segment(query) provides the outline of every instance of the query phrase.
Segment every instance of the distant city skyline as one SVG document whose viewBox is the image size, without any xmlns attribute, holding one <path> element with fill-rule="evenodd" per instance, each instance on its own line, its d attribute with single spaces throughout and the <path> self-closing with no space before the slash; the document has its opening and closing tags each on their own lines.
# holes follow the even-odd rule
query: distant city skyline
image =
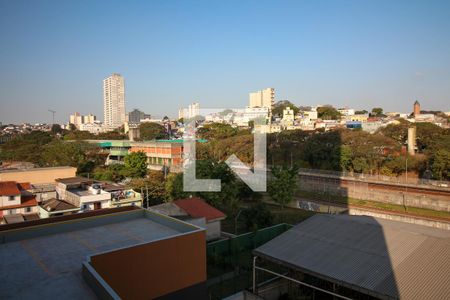
<svg viewBox="0 0 450 300">
<path fill-rule="evenodd" d="M 301 1 L 233 1 L 221 2 L 199 1 L 176 1 L 129 3 L 118 2 L 107 6 L 103 2 L 13 1 L 0 1 L 0 123 L 51 122 L 52 116 L 48 109 L 56 110 L 55 121 L 66 124 L 71 113 L 103 115 L 103 79 L 114 73 L 119 73 L 126 78 L 126 101 L 127 113 L 137 108 L 154 116 L 177 117 L 179 108 L 198 101 L 202 108 L 247 107 L 249 93 L 271 87 L 276 89 L 276 101 L 286 99 L 297 105 L 306 106 L 323 104 L 369 110 L 374 107 L 382 107 L 387 111 L 412 112 L 412 103 L 418 99 L 424 110 L 450 111 L 450 1 L 375 1 L 371 3 L 354 1 L 305 2 Z M 104 26 L 113 20 L 115 25 Z"/>
</svg>

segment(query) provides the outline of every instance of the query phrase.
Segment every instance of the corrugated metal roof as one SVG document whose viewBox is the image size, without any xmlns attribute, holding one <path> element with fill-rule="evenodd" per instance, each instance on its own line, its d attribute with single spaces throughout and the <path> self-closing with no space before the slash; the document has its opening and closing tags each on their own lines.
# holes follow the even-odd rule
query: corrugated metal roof
<svg viewBox="0 0 450 300">
<path fill-rule="evenodd" d="M 450 299 L 450 231 L 441 230 L 423 226 L 362 216 L 322 215 L 316 215 L 303 222 L 255 250 L 256 254 L 318 277 L 350 287 L 381 298 L 424 299 Z"/>
</svg>

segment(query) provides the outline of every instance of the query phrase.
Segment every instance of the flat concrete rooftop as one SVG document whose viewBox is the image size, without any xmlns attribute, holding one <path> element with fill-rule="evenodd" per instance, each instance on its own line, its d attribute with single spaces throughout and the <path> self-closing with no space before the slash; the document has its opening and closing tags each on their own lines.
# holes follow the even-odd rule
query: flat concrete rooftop
<svg viewBox="0 0 450 300">
<path fill-rule="evenodd" d="M 0 299 L 9 299 L 13 298 L 26 299 L 97 299 L 94 293 L 83 279 L 82 274 L 82 263 L 91 255 L 150 242 L 170 237 L 199 229 L 191 225 L 141 209 L 136 210 L 41 225 L 4 231 L 0 232 L 0 280 L 1 284 Z"/>
</svg>

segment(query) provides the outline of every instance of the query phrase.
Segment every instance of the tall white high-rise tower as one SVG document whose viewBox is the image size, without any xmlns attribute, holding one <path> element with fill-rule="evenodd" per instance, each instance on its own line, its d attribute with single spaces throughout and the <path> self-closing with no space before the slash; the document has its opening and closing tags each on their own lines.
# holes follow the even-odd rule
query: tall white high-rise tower
<svg viewBox="0 0 450 300">
<path fill-rule="evenodd" d="M 125 121 L 126 116 L 125 105 L 125 93 L 124 78 L 119 74 L 115 73 L 103 80 L 104 107 L 104 125 L 109 129 L 114 129 L 119 127 L 123 125 Z"/>
</svg>

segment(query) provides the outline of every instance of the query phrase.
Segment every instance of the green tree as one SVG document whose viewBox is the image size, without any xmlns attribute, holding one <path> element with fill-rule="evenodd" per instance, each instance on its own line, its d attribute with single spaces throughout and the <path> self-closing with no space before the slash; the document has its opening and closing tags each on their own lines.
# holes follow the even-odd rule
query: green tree
<svg viewBox="0 0 450 300">
<path fill-rule="evenodd" d="M 369 165 L 366 158 L 364 157 L 357 157 L 352 161 L 353 169 L 354 170 L 359 173 L 365 173 L 369 171 Z"/>
<path fill-rule="evenodd" d="M 62 133 L 62 129 L 60 125 L 58 124 L 53 124 L 51 128 L 51 132 L 55 135 L 57 134 L 61 134 Z"/>
<path fill-rule="evenodd" d="M 366 110 L 358 110 L 360 111 L 355 111 L 355 114 L 366 114 L 369 112 Z"/>
<path fill-rule="evenodd" d="M 141 139 L 145 140 L 164 139 L 168 138 L 168 135 L 165 128 L 161 125 L 156 123 L 150 122 L 144 122 L 139 125 L 139 127 Z"/>
<path fill-rule="evenodd" d="M 67 142 L 59 140 L 56 140 L 44 146 L 42 151 L 41 158 L 41 164 L 47 166 L 69 166 L 78 167 L 83 164 L 90 160 L 92 160 L 95 164 L 95 156 L 99 150 L 95 145 L 80 141 Z"/>
<path fill-rule="evenodd" d="M 287 204 L 293 201 L 295 193 L 297 188 L 298 167 L 289 168 L 284 166 L 282 167 L 272 167 L 272 174 L 274 178 L 269 182 L 268 189 L 269 194 L 274 202 L 280 204 L 282 209 Z"/>
<path fill-rule="evenodd" d="M 279 101 L 276 103 L 275 104 L 273 109 L 272 110 L 272 114 L 275 116 L 283 117 L 283 110 L 284 110 L 288 107 L 292 109 L 295 115 L 299 112 L 299 108 L 290 102 L 290 101 L 285 100 L 283 101 Z"/>
<path fill-rule="evenodd" d="M 44 146 L 51 142 L 55 138 L 47 132 L 37 131 L 32 131 L 31 133 L 23 134 L 15 136 L 9 141 L 2 145 L 1 146 L 0 156 L 0 160 L 5 161 L 25 161 L 34 163 L 42 166 L 42 153 Z"/>
<path fill-rule="evenodd" d="M 382 116 L 383 114 L 383 109 L 379 107 L 376 107 L 372 109 L 372 115 L 377 116 Z"/>
<path fill-rule="evenodd" d="M 242 211 L 242 218 L 245 224 L 247 229 L 249 229 L 253 231 L 273 225 L 273 221 L 274 217 L 267 205 L 262 202 L 258 202 L 258 203 L 251 206 L 247 208 Z"/>
<path fill-rule="evenodd" d="M 171 201 L 186 198 L 193 194 L 184 192 L 183 189 L 183 174 L 181 173 L 170 173 L 167 177 L 167 179 L 165 183 L 166 195 L 166 201 Z"/>
<path fill-rule="evenodd" d="M 105 181 L 118 182 L 122 180 L 126 177 L 128 176 L 128 172 L 123 164 L 114 164 L 106 167 L 99 167 L 95 168 L 93 175 L 94 179 Z"/>
<path fill-rule="evenodd" d="M 138 152 L 133 152 L 125 156 L 124 162 L 125 164 L 125 168 L 129 177 L 136 178 L 143 178 L 147 173 L 147 157 L 145 153 L 140 151 Z"/>
<path fill-rule="evenodd" d="M 164 202 L 167 197 L 166 187 L 165 189 L 166 181 L 164 175 L 161 171 L 150 171 L 148 174 L 148 178 L 136 178 L 131 180 L 130 184 L 133 189 L 138 192 L 143 194 L 144 205 L 147 207 L 148 206 L 156 205 Z"/>
<path fill-rule="evenodd" d="M 317 108 L 318 116 L 318 117 L 325 120 L 336 120 L 340 118 L 341 116 L 341 114 L 334 108 L 330 106 L 324 106 Z"/>
<path fill-rule="evenodd" d="M 211 124 L 207 124 L 204 126 L 198 129 L 198 136 L 201 138 L 209 140 L 216 140 L 228 138 L 237 135 L 239 130 L 235 128 L 228 124 L 217 123 L 213 123 Z"/>
<path fill-rule="evenodd" d="M 438 180 L 449 180 L 450 178 L 450 150 L 448 149 L 439 149 L 433 154 L 432 159 L 432 164 L 431 168 L 433 175 L 434 178 Z"/>
</svg>

